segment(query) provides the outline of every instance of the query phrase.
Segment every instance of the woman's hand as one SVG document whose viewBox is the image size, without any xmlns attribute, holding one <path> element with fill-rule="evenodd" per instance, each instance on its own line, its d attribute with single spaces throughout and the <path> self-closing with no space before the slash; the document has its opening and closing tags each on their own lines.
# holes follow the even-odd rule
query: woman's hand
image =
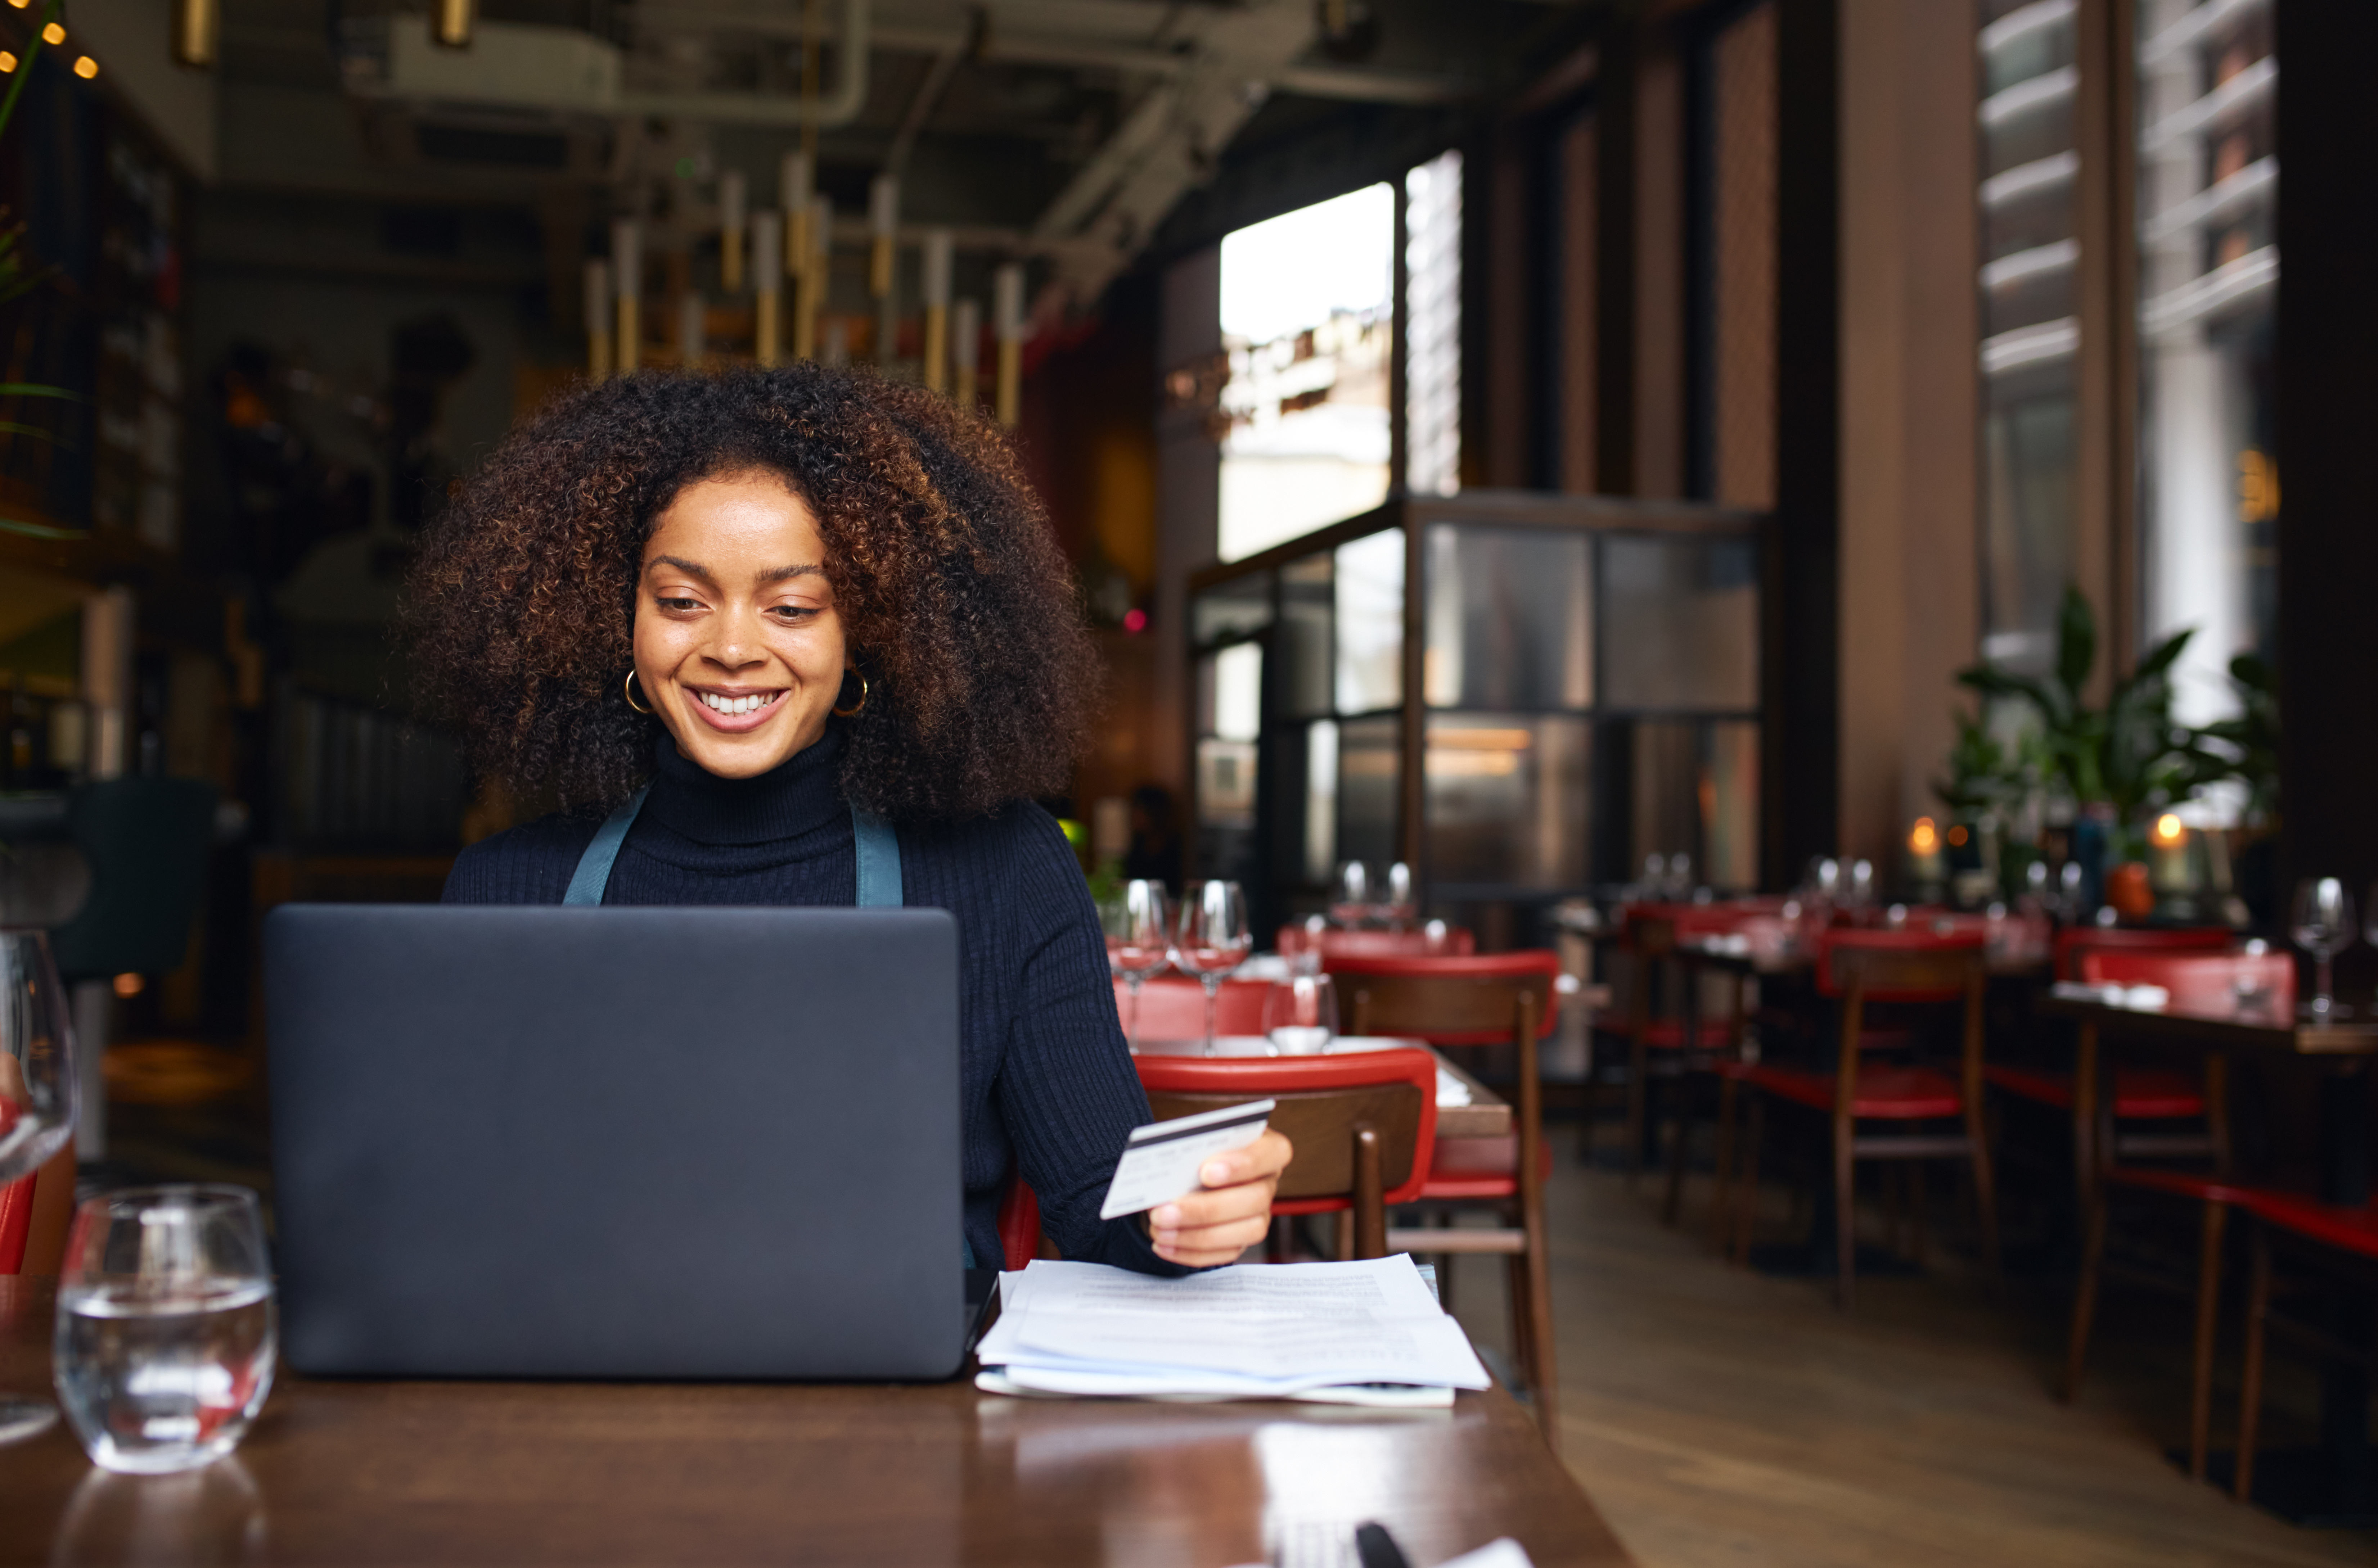
<svg viewBox="0 0 2378 1568">
<path fill-rule="evenodd" d="M 1271 1204 L 1280 1175 L 1292 1158 L 1292 1143 L 1281 1132 L 1268 1130 L 1253 1143 L 1210 1158 L 1200 1170 L 1203 1190 L 1153 1210 L 1147 1217 L 1155 1251 L 1167 1261 L 1191 1267 L 1210 1267 L 1234 1263 L 1246 1248 L 1264 1239 L 1268 1232 Z"/>
</svg>

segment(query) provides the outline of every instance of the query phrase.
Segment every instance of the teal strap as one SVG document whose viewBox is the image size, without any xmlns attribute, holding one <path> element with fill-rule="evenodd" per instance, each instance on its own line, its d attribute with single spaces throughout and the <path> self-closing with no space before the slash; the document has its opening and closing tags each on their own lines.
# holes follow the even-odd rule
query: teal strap
<svg viewBox="0 0 2378 1568">
<path fill-rule="evenodd" d="M 858 906 L 862 907 L 900 907 L 904 903 L 901 858 L 896 834 L 889 821 L 854 807 L 852 812 L 857 856 Z"/>
<path fill-rule="evenodd" d="M 853 807 L 852 815 L 858 870 L 857 904 L 861 907 L 900 907 L 904 902 L 901 861 L 896 832 L 885 820 Z M 599 905 L 604 900 L 616 858 L 649 793 L 648 786 L 641 789 L 605 820 L 579 861 L 561 903 L 566 905 Z"/>
<path fill-rule="evenodd" d="M 606 820 L 581 857 L 561 903 L 565 905 L 598 905 L 602 903 L 617 856 L 648 794 L 649 786 L 640 789 Z"/>
</svg>

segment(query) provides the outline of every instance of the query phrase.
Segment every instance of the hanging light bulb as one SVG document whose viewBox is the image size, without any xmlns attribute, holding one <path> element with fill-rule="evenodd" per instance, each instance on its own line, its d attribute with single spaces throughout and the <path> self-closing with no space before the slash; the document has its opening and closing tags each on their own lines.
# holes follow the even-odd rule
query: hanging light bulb
<svg viewBox="0 0 2378 1568">
<path fill-rule="evenodd" d="M 443 48 L 464 49 L 471 45 L 475 21 L 476 0 L 435 0 L 431 24 L 433 41 Z"/>
<path fill-rule="evenodd" d="M 169 43 L 171 57 L 176 64 L 192 68 L 209 68 L 216 63 L 220 26 L 220 0 L 174 0 Z"/>
</svg>

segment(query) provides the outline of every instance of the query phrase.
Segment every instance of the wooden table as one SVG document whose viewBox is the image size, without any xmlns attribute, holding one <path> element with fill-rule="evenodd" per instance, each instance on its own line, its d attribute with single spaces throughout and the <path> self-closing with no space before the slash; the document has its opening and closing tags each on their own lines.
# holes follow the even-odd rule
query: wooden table
<svg viewBox="0 0 2378 1568">
<path fill-rule="evenodd" d="M 1512 1131 L 1510 1105 L 1424 1041 L 1409 1038 L 1340 1036 L 1321 1055 L 1346 1054 L 1358 1049 L 1425 1048 L 1435 1058 L 1439 1070 L 1467 1087 L 1471 1102 L 1463 1107 L 1439 1102 L 1435 1131 L 1440 1138 L 1485 1138 L 1508 1136 Z M 1171 1055 L 1202 1055 L 1203 1040 L 1142 1040 L 1137 1048 L 1138 1054 Z M 1245 1059 L 1272 1059 L 1247 1055 Z"/>
<path fill-rule="evenodd" d="M 2134 1009 L 2093 997 L 2048 991 L 2034 1000 L 2041 1015 L 2070 1019 L 2078 1025 L 2074 1085 L 2077 1153 L 2085 1183 L 2096 1180 L 2114 1048 L 2207 1057 L 2296 1061 L 2323 1076 L 2316 1157 L 2322 1198 L 2330 1203 L 2359 1205 L 2371 1199 L 2372 1120 L 2371 1059 L 2378 1053 L 2378 1023 L 2305 1019 L 2270 1007 L 2208 1009 L 2181 1006 Z M 2369 1432 L 2370 1376 L 2348 1360 L 2330 1358 L 2322 1369 L 2322 1447 L 2262 1454 L 2257 1460 L 2255 1495 L 2291 1518 L 2359 1517 L 2378 1514 L 2378 1456 L 2373 1456 Z M 2349 1334 L 2366 1332 L 2366 1305 L 2347 1300 L 2341 1309 L 2339 1328 Z"/>
<path fill-rule="evenodd" d="M 1207 1567 L 1270 1561 L 1283 1540 L 1342 1538 L 1365 1518 L 1387 1524 L 1421 1568 L 1509 1534 L 1543 1567 L 1627 1564 L 1627 1555 L 1521 1409 L 1501 1390 L 1460 1394 L 1451 1411 L 1385 1412 L 1268 1403 L 1196 1405 L 1019 1400 L 978 1393 L 969 1383 L 886 1386 L 328 1382 L 287 1378 L 234 1457 L 181 1478 L 117 1478 L 90 1466 L 62 1425 L 0 1453 L 0 1563 L 107 1561 L 420 1564 L 809 1562 L 857 1564 L 1184 1562 Z M 0 1278 L 0 1387 L 47 1389 L 54 1281 Z"/>
</svg>

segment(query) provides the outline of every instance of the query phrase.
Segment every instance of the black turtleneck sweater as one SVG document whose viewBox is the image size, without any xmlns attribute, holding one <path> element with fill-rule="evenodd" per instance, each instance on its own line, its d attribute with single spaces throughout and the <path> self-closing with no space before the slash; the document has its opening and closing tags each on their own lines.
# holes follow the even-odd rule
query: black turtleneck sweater
<svg viewBox="0 0 2378 1568">
<path fill-rule="evenodd" d="M 995 1215 L 1011 1168 L 1019 1168 L 1039 1201 L 1044 1232 L 1066 1257 L 1167 1275 L 1187 1272 L 1157 1257 L 1135 1218 L 1101 1222 L 1097 1212 L 1129 1131 L 1150 1115 L 1119 1025 L 1098 916 L 1073 853 L 1047 811 L 1021 802 L 991 818 L 959 825 L 899 830 L 904 904 L 949 910 L 958 921 L 966 1236 L 976 1259 L 1000 1258 Z M 836 725 L 818 742 L 770 773 L 748 780 L 722 780 L 687 760 L 662 736 L 650 794 L 616 860 L 604 902 L 619 905 L 855 905 L 858 867 L 849 808 L 837 784 L 844 747 Z M 448 904 L 559 904 L 597 821 L 557 814 L 498 834 L 463 850 L 443 892 Z"/>
</svg>

